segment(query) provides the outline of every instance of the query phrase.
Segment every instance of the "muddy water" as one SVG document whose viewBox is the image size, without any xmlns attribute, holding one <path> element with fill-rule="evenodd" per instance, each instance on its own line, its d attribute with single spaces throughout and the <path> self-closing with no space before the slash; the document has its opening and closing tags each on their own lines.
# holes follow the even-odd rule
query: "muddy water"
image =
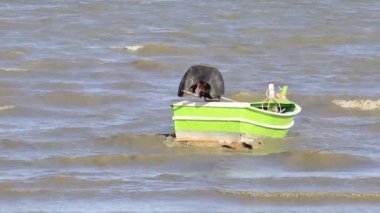
<svg viewBox="0 0 380 213">
<path fill-rule="evenodd" d="M 380 199 L 380 150 L 379 146 L 380 128 L 380 3 L 376 1 L 237 1 L 175 1 L 134 0 L 126 1 L 0 1 L 0 208 L 1 212 L 40 211 L 52 212 L 63 211 L 176 211 L 311 211 L 378 211 Z M 268 82 L 289 85 L 289 98 L 299 103 L 303 109 L 286 139 L 270 141 L 281 145 L 281 150 L 275 149 L 260 153 L 236 152 L 215 148 L 173 147 L 165 142 L 165 137 L 156 134 L 173 132 L 170 104 L 178 100 L 176 90 L 183 73 L 193 64 L 206 64 L 214 66 L 223 72 L 228 97 L 244 101 L 258 100 L 263 97 Z"/>
</svg>

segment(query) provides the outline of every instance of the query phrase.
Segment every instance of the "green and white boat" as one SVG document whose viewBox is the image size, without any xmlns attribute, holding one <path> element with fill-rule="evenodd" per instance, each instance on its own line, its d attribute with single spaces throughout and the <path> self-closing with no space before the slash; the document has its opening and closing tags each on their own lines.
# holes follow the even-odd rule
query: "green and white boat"
<svg viewBox="0 0 380 213">
<path fill-rule="evenodd" d="M 178 92 L 178 96 L 182 96 L 185 93 L 200 97 L 211 90 L 210 95 L 203 96 L 206 100 L 206 96 L 210 98 L 217 98 L 217 101 L 196 101 L 185 100 L 172 104 L 173 117 L 176 141 L 181 142 L 193 142 L 200 143 L 215 142 L 221 145 L 242 144 L 249 148 L 255 148 L 255 142 L 263 138 L 283 138 L 287 135 L 288 131 L 294 124 L 294 116 L 301 112 L 301 107 L 297 104 L 286 99 L 287 86 L 283 87 L 281 94 L 275 94 L 273 87 L 274 85 L 270 84 L 267 93 L 267 99 L 256 102 L 240 102 L 231 100 L 220 95 L 224 93 L 224 83 L 221 74 L 215 69 L 211 71 L 207 71 L 213 67 L 196 66 L 192 66 L 182 79 Z M 209 91 L 207 87 L 201 85 L 203 90 L 197 93 L 196 90 L 198 80 L 204 85 L 209 86 Z M 224 99 L 229 101 L 219 101 Z M 220 89 L 211 89 L 219 87 Z M 209 73 L 214 73 L 213 76 Z"/>
<path fill-rule="evenodd" d="M 294 116 L 301 112 L 301 107 L 296 103 L 286 100 L 267 101 L 267 100 L 262 102 L 203 102 L 181 101 L 172 105 L 174 126 L 177 141 L 216 141 L 224 143 L 239 142 L 248 142 L 257 138 L 267 137 L 278 138 L 282 138 L 287 135 L 288 131 L 294 124 Z M 275 113 L 269 109 L 274 108 L 281 107 L 281 111 Z"/>
</svg>

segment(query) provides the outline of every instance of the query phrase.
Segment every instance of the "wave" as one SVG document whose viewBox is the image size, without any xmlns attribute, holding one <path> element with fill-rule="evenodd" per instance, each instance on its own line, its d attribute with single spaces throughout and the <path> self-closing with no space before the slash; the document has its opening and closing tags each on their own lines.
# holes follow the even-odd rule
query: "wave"
<svg viewBox="0 0 380 213">
<path fill-rule="evenodd" d="M 193 55 L 197 53 L 198 52 L 196 48 L 190 47 L 175 46 L 170 44 L 160 43 L 147 43 L 149 44 L 139 45 L 130 45 L 122 47 L 109 47 L 112 49 L 123 49 L 128 51 L 128 52 L 140 54 L 145 55 Z"/>
<path fill-rule="evenodd" d="M 119 150 L 121 149 L 126 150 L 139 152 L 143 151 L 145 153 L 159 153 L 163 154 L 167 152 L 171 152 L 173 150 L 168 150 L 166 146 L 164 145 L 165 137 L 160 135 L 150 134 L 141 135 L 127 134 L 120 134 L 106 137 L 94 138 L 92 141 L 98 146 L 103 147 L 103 146 L 111 148 L 113 147 Z"/>
<path fill-rule="evenodd" d="M 180 0 L 141 0 L 141 2 L 139 3 L 144 4 L 152 4 L 156 3 L 171 2 L 176 2 Z"/>
<path fill-rule="evenodd" d="M 153 85 L 148 82 L 136 81 L 131 80 L 127 82 L 125 81 L 114 82 L 105 84 L 105 86 L 115 89 L 123 89 L 121 90 L 130 89 L 135 89 L 137 90 L 152 87 Z"/>
<path fill-rule="evenodd" d="M 32 148 L 32 145 L 27 143 L 27 142 L 15 140 L 7 139 L 2 139 L 4 140 L 0 140 L 0 147 L 2 150 L 11 149 L 9 150 L 24 148 L 28 148 L 28 149 Z"/>
<path fill-rule="evenodd" d="M 124 47 L 126 50 L 134 52 L 139 50 L 143 48 L 145 46 L 141 45 L 134 45 L 132 46 L 126 46 Z"/>
<path fill-rule="evenodd" d="M 2 139 L 0 142 L 0 149 L 4 151 L 9 151 L 13 152 L 17 156 L 20 152 L 24 158 L 30 155 L 34 156 L 39 154 L 36 153 L 42 153 L 46 156 L 50 156 L 56 153 L 60 153 L 66 150 L 68 151 L 78 149 L 84 149 L 88 150 L 90 145 L 96 149 L 103 149 L 103 147 L 97 143 L 92 143 L 92 141 L 74 140 L 62 140 L 62 141 L 55 139 L 51 141 L 36 142 L 13 139 Z M 58 127 L 51 130 L 44 134 L 61 135 L 76 134 L 80 135 L 85 133 L 88 128 L 82 127 Z M 60 133 L 54 133 L 58 131 Z"/>
<path fill-rule="evenodd" d="M 43 165 L 48 164 L 52 164 L 56 166 L 91 166 L 98 167 L 119 166 L 125 166 L 133 164 L 140 165 L 138 166 L 145 165 L 154 165 L 161 162 L 170 161 L 171 158 L 172 157 L 158 154 L 146 154 L 142 155 L 138 154 L 100 154 L 102 155 L 79 156 L 72 157 L 68 156 L 62 156 L 54 157 L 38 160 L 37 161 L 38 164 Z"/>
<path fill-rule="evenodd" d="M 22 189 L 10 187 L 6 188 L 4 188 L 0 189 L 0 197 L 3 197 L 8 199 L 12 197 L 16 199 L 25 198 L 34 198 L 38 197 L 49 198 L 62 196 L 71 197 L 75 197 L 81 199 L 91 197 L 93 197 L 99 194 L 99 190 L 90 190 L 92 189 L 76 191 L 74 190 L 68 191 L 64 191 L 60 189 L 53 190 L 51 189 Z M 37 210 L 40 212 L 41 210 L 42 209 Z"/>
<path fill-rule="evenodd" d="M 286 46 L 290 47 L 298 45 L 324 45 L 337 44 L 341 44 L 352 43 L 355 39 L 355 38 L 349 35 L 330 35 L 330 34 L 325 36 L 317 35 L 319 36 L 313 35 L 300 35 L 295 35 L 289 36 L 279 39 L 277 42 L 281 44 L 288 45 Z M 273 41 L 270 41 L 272 42 L 268 45 L 273 45 Z"/>
<path fill-rule="evenodd" d="M 252 161 L 248 164 L 241 163 L 237 168 L 235 164 L 241 161 L 227 162 L 226 165 L 230 168 L 227 175 L 230 178 L 262 177 L 266 177 L 268 176 L 254 172 L 256 171 L 251 169 L 256 166 L 258 170 L 261 169 L 273 168 L 277 170 L 284 171 L 285 173 L 276 175 L 279 177 L 287 177 L 291 173 L 296 173 L 303 176 L 303 174 L 312 176 L 324 173 L 337 172 L 371 171 L 375 168 L 379 166 L 379 161 L 371 158 L 346 154 L 322 151 L 289 151 L 276 154 L 269 154 L 262 156 L 248 155 L 243 158 L 236 156 L 238 158 L 243 162 L 250 159 Z"/>
<path fill-rule="evenodd" d="M 160 174 L 153 177 L 147 179 L 153 180 L 168 181 L 188 181 L 192 179 L 190 177 L 186 177 L 178 174 L 172 174 L 162 173 L 164 174 Z"/>
<path fill-rule="evenodd" d="M 347 190 L 347 186 L 350 186 L 351 192 L 358 192 L 375 193 L 379 192 L 380 186 L 380 178 L 376 174 L 370 173 L 363 174 L 361 173 L 354 174 L 350 172 L 317 173 L 312 173 L 306 172 L 302 173 L 298 172 L 294 173 L 289 173 L 283 172 L 280 174 L 265 174 L 259 177 L 254 177 L 250 175 L 246 177 L 223 178 L 222 183 L 232 189 L 242 189 L 241 186 L 246 186 L 244 190 L 254 190 L 259 189 L 262 191 L 286 191 L 290 190 L 295 191 L 310 191 L 316 190 L 326 192 L 337 191 L 341 192 Z"/>
<path fill-rule="evenodd" d="M 0 71 L 11 72 L 24 72 L 28 71 L 28 69 L 13 67 L 0 67 Z"/>
<path fill-rule="evenodd" d="M 336 153 L 324 151 L 297 151 L 293 152 L 287 152 L 272 156 L 270 155 L 266 157 L 270 158 L 274 161 L 280 161 L 280 164 L 286 168 L 293 171 L 335 171 L 350 170 L 359 168 L 362 169 L 367 168 L 372 166 L 377 163 L 370 159 L 365 157 L 361 157 L 347 154 Z"/>
<path fill-rule="evenodd" d="M 25 55 L 25 52 L 24 51 L 16 50 L 0 50 L 0 57 L 1 59 L 10 60 L 15 60 L 21 58 Z"/>
<path fill-rule="evenodd" d="M 258 199 L 273 200 L 300 200 L 309 199 L 313 200 L 318 199 L 322 199 L 326 200 L 328 199 L 351 200 L 369 200 L 376 201 L 380 200 L 380 193 L 360 193 L 352 192 L 354 193 L 348 192 L 267 192 L 245 191 L 221 190 L 219 190 L 221 194 L 227 195 L 240 196 L 254 198 Z"/>
<path fill-rule="evenodd" d="M 380 165 L 378 160 L 371 157 L 324 151 L 286 151 L 274 154 L 271 149 L 266 155 L 258 155 L 254 153 L 230 152 L 220 149 L 190 148 L 168 147 L 165 143 L 165 136 L 152 134 L 141 135 L 133 134 L 118 134 L 111 136 L 99 137 L 95 136 L 89 139 L 72 141 L 46 141 L 38 143 L 13 139 L 6 139 L 0 140 L 0 148 L 7 153 L 14 153 L 15 158 L 10 157 L 0 158 L 0 168 L 17 167 L 69 167 L 111 167 L 138 166 L 146 167 L 163 166 L 174 167 L 169 162 L 176 162 L 176 167 L 183 167 L 191 170 L 192 166 L 187 162 L 211 162 L 224 159 L 227 154 L 233 159 L 223 164 L 227 168 L 226 177 L 231 179 L 250 177 L 259 178 L 263 176 L 254 172 L 251 168 L 256 166 L 258 170 L 270 168 L 286 172 L 275 177 L 288 178 L 290 173 L 295 173 L 296 177 L 312 176 L 318 176 L 333 172 L 342 172 L 342 177 L 347 178 L 343 173 L 359 172 L 369 172 Z M 56 131 L 60 134 L 81 134 L 87 129 L 68 128 L 62 128 Z M 201 166 L 197 164 L 198 170 L 209 169 L 208 163 Z M 37 159 L 34 158 L 37 152 L 44 154 Z M 78 150 L 87 150 L 80 155 L 76 154 Z M 275 139 L 272 143 L 278 143 Z M 53 131 L 53 135 L 58 135 Z"/>
<path fill-rule="evenodd" d="M 39 97 L 40 100 L 47 104 L 60 105 L 64 106 L 71 105 L 102 105 L 122 102 L 127 103 L 132 103 L 136 100 L 128 96 L 116 95 L 99 94 L 95 93 L 91 94 L 87 93 L 81 93 L 69 91 L 63 91 L 61 92 L 53 92 Z"/>
<path fill-rule="evenodd" d="M 100 59 L 83 58 L 71 59 L 63 60 L 59 58 L 42 58 L 44 59 L 40 59 L 26 62 L 26 66 L 31 69 L 40 71 L 41 70 L 58 70 L 77 69 L 81 69 L 97 67 L 104 62 Z"/>
<path fill-rule="evenodd" d="M 46 195 L 48 194 L 48 190 L 37 190 L 19 189 L 15 189 L 11 187 L 7 187 L 5 188 L 1 188 L 0 191 L 0 197 L 5 197 L 9 198 L 11 196 L 17 197 L 22 196 L 30 197 L 31 196 L 37 196 Z"/>
<path fill-rule="evenodd" d="M 5 106 L 0 106 L 0 111 L 11 109 L 12 109 L 16 106 L 10 105 L 3 105 Z"/>
<path fill-rule="evenodd" d="M 74 139 L 59 141 L 56 140 L 40 142 L 35 142 L 13 139 L 0 139 L 0 149 L 10 151 L 24 151 L 28 150 L 39 151 L 48 151 L 52 154 L 65 150 L 69 151 L 74 149 L 99 150 L 111 150 L 115 152 L 132 153 L 157 153 L 161 154 L 170 152 L 163 142 L 165 141 L 165 137 L 157 135 L 135 135 L 122 134 L 118 135 L 105 137 L 95 137 L 88 140 L 72 140 Z M 59 127 L 50 129 L 44 134 L 61 135 L 76 134 L 80 135 L 86 132 L 90 128 L 86 127 Z"/>
<path fill-rule="evenodd" d="M 0 166 L 5 168 L 10 167 L 18 168 L 16 167 L 34 167 L 34 168 L 50 166 L 55 167 L 83 167 L 81 166 L 90 167 L 119 167 L 136 165 L 137 166 L 153 166 L 161 163 L 170 162 L 175 158 L 175 155 L 149 154 L 101 154 L 97 155 L 75 156 L 57 156 L 39 159 L 26 159 L 28 160 L 18 159 L 0 158 Z"/>
<path fill-rule="evenodd" d="M 380 99 L 376 100 L 370 100 L 366 99 L 368 100 L 334 100 L 331 102 L 343 108 L 350 109 L 357 109 L 365 111 L 378 110 L 380 110 Z"/>
<path fill-rule="evenodd" d="M 19 91 L 19 85 L 18 87 L 17 83 L 8 81 L 5 79 L 1 81 L 0 82 L 0 97 L 10 97 L 15 96 L 18 91 Z M 5 101 L 3 98 L 2 103 L 6 102 Z"/>
<path fill-rule="evenodd" d="M 91 188 L 108 187 L 116 185 L 128 184 L 133 183 L 137 183 L 137 181 L 126 180 L 116 179 L 92 179 L 80 178 L 68 175 L 53 175 L 51 176 L 44 176 L 35 178 L 31 178 L 26 180 L 12 180 L 12 184 L 24 188 L 31 188 L 29 187 L 46 189 L 47 188 L 58 188 L 63 187 L 69 189 L 80 187 L 81 188 Z M 4 185 L 8 183 L 8 181 L 0 182 L 0 186 Z"/>
<path fill-rule="evenodd" d="M 25 165 L 46 166 L 71 167 L 75 166 L 108 167 L 118 167 L 138 165 L 139 166 L 149 166 L 166 165 L 171 162 L 176 161 L 179 167 L 189 161 L 203 161 L 221 159 L 226 153 L 219 152 L 212 155 L 204 150 L 191 150 L 180 152 L 166 148 L 161 144 L 157 145 L 162 147 L 163 152 L 154 150 L 148 146 L 147 150 L 141 150 L 140 146 L 135 143 L 128 143 L 124 146 L 130 146 L 125 148 L 130 154 L 119 153 L 111 154 L 105 154 L 78 156 L 57 156 L 40 159 L 26 160 L 16 160 L 2 159 L 3 166 L 10 165 Z M 307 151 L 301 152 L 270 155 L 263 157 L 246 156 L 240 160 L 255 158 L 255 162 L 253 164 L 259 168 L 263 167 L 276 165 L 277 169 L 285 170 L 291 172 L 311 172 L 315 173 L 322 172 L 344 171 L 346 172 L 359 170 L 372 169 L 378 166 L 379 163 L 367 158 L 341 154 L 313 152 Z M 231 163 L 231 168 L 228 176 L 235 178 L 241 178 L 246 176 L 240 176 L 241 171 L 247 169 L 248 171 L 252 168 L 252 164 L 246 165 L 242 165 L 235 169 L 234 163 Z M 207 163 L 201 168 L 207 169 Z M 191 169 L 192 166 L 188 165 L 187 168 Z M 237 156 L 238 161 L 242 156 Z M 153 147 L 155 142 L 151 142 Z M 109 144 L 110 147 L 115 145 Z"/>
<path fill-rule="evenodd" d="M 130 65 L 136 68 L 144 70 L 162 70 L 163 66 L 161 63 L 149 60 L 144 59 L 142 60 L 136 60 L 129 63 L 129 65 Z"/>
</svg>

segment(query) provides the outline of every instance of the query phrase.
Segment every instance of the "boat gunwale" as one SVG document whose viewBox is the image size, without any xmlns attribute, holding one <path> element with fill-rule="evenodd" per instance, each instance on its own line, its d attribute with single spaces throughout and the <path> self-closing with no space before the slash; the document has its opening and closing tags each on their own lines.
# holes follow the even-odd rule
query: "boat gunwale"
<svg viewBox="0 0 380 213">
<path fill-rule="evenodd" d="M 296 103 L 292 102 L 295 106 L 295 109 L 291 112 L 281 113 L 273 112 L 261 109 L 254 107 L 251 106 L 251 103 L 247 102 L 196 102 L 184 100 L 173 104 L 172 106 L 182 107 L 180 106 L 189 107 L 205 107 L 226 108 L 238 108 L 249 109 L 260 112 L 266 114 L 278 116 L 283 117 L 292 117 L 301 112 L 302 108 Z"/>
</svg>

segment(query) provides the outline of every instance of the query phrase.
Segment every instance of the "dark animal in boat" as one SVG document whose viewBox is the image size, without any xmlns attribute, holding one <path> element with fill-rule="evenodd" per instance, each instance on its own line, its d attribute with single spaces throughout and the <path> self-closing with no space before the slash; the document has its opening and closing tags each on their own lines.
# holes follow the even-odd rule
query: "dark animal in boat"
<svg viewBox="0 0 380 213">
<path fill-rule="evenodd" d="M 210 93 L 210 88 L 211 88 L 209 84 L 205 82 L 201 81 L 200 80 L 197 84 L 190 87 L 192 93 L 193 93 L 197 94 L 200 98 L 205 97 L 203 98 L 213 99 L 209 93 Z"/>
<path fill-rule="evenodd" d="M 204 97 L 204 100 L 220 99 L 224 92 L 224 81 L 222 76 L 219 70 L 213 67 L 201 65 L 194 65 L 189 68 L 183 77 L 180 83 L 178 90 L 178 97 L 182 97 L 185 91 L 191 92 L 198 95 L 200 98 Z"/>
</svg>

